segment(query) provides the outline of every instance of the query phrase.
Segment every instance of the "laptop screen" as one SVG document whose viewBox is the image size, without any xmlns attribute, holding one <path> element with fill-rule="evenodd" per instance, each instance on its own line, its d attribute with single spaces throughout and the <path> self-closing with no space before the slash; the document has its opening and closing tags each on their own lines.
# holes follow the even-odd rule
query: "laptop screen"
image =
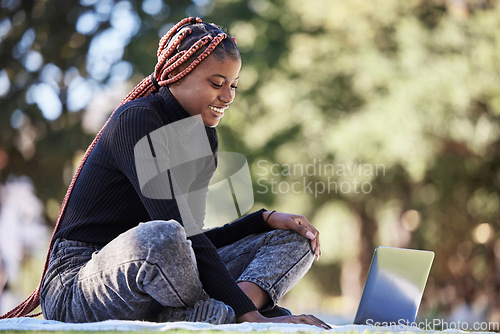
<svg viewBox="0 0 500 334">
<path fill-rule="evenodd" d="M 374 254 L 354 323 L 359 324 L 387 325 L 400 324 L 409 324 L 414 323 L 433 260 L 434 252 L 428 251 L 378 246 L 375 250 Z"/>
</svg>

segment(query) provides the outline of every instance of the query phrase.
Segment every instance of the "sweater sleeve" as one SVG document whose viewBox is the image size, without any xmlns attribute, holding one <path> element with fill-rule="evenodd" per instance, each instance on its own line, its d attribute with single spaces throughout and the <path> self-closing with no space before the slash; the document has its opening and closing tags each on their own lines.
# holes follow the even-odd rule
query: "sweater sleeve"
<svg viewBox="0 0 500 334">
<path fill-rule="evenodd" d="M 164 125 L 154 110 L 143 107 L 135 107 L 122 113 L 113 132 L 114 157 L 123 172 L 129 180 L 152 220 L 158 219 L 165 220 L 174 219 L 184 225 L 176 199 L 154 199 L 144 196 L 141 191 L 134 159 L 134 147 L 140 139 Z M 215 246 L 205 234 L 202 233 L 188 237 L 192 242 L 192 247 L 194 251 L 200 276 L 204 289 L 210 297 L 221 301 L 231 306 L 235 310 L 236 317 L 256 309 L 255 305 L 238 286 L 218 254 Z M 222 229 L 224 231 L 223 236 L 239 229 L 237 223 L 234 227 Z M 220 245 L 220 237 L 214 238 Z"/>
<path fill-rule="evenodd" d="M 215 247 L 219 248 L 230 244 L 252 234 L 257 234 L 267 232 L 272 230 L 265 222 L 263 218 L 263 212 L 267 210 L 263 208 L 263 209 L 256 211 L 240 218 L 231 223 L 225 224 L 224 226 L 215 228 L 205 231 L 205 235 L 211 240 Z"/>
</svg>

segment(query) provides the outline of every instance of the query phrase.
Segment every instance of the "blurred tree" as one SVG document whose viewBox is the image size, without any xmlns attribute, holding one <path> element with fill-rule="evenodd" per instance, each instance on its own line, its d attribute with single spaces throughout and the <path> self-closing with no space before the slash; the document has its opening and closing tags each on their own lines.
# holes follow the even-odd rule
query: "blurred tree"
<svg viewBox="0 0 500 334">
<path fill-rule="evenodd" d="M 341 166 L 371 165 L 384 164 L 383 172 L 370 175 L 359 170 L 352 175 L 360 181 L 367 180 L 374 186 L 367 194 L 341 190 L 304 200 L 301 206 L 291 199 L 293 193 L 274 199 L 283 206 L 307 211 L 329 240 L 337 232 L 329 227 L 336 218 L 335 209 L 328 209 L 336 201 L 344 202 L 352 216 L 345 223 L 357 225 L 350 236 L 344 235 L 340 246 L 331 246 L 331 252 L 352 246 L 357 249 L 355 257 L 332 258 L 332 262 L 343 261 L 355 285 L 363 281 L 374 246 L 378 244 L 431 249 L 437 253 L 429 290 L 439 292 L 433 297 L 443 310 L 449 311 L 459 302 L 472 303 L 487 298 L 492 318 L 498 310 L 499 282 L 498 222 L 500 217 L 498 144 L 500 137 L 498 89 L 495 82 L 500 72 L 498 57 L 500 16 L 492 3 L 421 1 L 402 2 L 389 0 L 367 4 L 362 1 L 317 1 L 314 6 L 298 1 L 283 2 L 282 12 L 292 11 L 300 23 L 288 41 L 289 52 L 281 58 L 280 66 L 270 70 L 276 73 L 270 81 L 260 81 L 257 96 L 252 96 L 252 119 L 259 112 L 264 115 L 246 126 L 258 128 L 274 122 L 278 134 L 299 126 L 278 149 L 272 146 L 272 161 L 281 164 L 292 161 L 307 163 L 320 160 Z M 332 173 L 313 178 L 317 184 L 329 184 L 332 176 L 340 182 L 350 180 L 346 176 Z M 361 268 L 351 265 L 357 259 Z M 359 289 L 352 297 L 359 297 Z"/>
<path fill-rule="evenodd" d="M 324 257 L 311 271 L 317 282 L 331 282 L 318 288 L 316 295 L 344 295 L 345 308 L 356 306 L 374 247 L 379 244 L 430 249 L 437 254 L 425 300 L 427 307 L 449 312 L 460 302 L 472 303 L 487 298 L 491 320 L 500 315 L 500 251 L 499 234 L 500 180 L 499 141 L 500 89 L 497 83 L 500 72 L 500 14 L 495 1 L 484 0 L 340 1 L 260 0 L 126 1 L 100 0 L 23 2 L 14 0 L 2 0 L 0 28 L 0 95 L 4 112 L 0 113 L 0 181 L 4 182 L 10 174 L 24 174 L 32 178 L 52 223 L 76 163 L 104 119 L 127 93 L 127 89 L 153 70 L 158 39 L 175 22 L 188 14 L 221 24 L 237 37 L 244 63 L 236 101 L 219 128 L 222 150 L 245 153 L 252 167 L 257 205 L 306 214 L 322 231 Z M 100 95 L 117 96 L 110 102 L 94 104 Z M 97 125 L 82 127 L 93 113 L 98 115 Z M 317 298 L 317 307 L 324 307 L 335 299 Z"/>
</svg>

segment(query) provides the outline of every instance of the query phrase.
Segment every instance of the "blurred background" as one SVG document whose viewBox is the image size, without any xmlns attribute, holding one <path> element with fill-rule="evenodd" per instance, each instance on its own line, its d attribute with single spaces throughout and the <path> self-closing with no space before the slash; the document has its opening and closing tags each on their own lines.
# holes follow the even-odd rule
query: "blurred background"
<svg viewBox="0 0 500 334">
<path fill-rule="evenodd" d="M 218 128 L 222 151 L 241 152 L 248 158 L 254 184 L 255 210 L 263 207 L 305 215 L 321 232 L 322 258 L 282 302 L 296 312 L 315 313 L 334 323 L 352 323 L 375 246 L 380 245 L 433 250 L 436 255 L 419 313 L 419 319 L 440 318 L 465 322 L 500 320 L 500 3 L 494 0 L 309 0 L 121 0 L 42 1 L 0 0 L 0 310 L 2 314 L 29 295 L 39 282 L 50 238 L 64 194 L 82 154 L 109 115 L 135 84 L 154 70 L 158 40 L 175 23 L 185 16 L 197 16 L 222 26 L 236 38 L 244 61 L 237 97 Z"/>
</svg>

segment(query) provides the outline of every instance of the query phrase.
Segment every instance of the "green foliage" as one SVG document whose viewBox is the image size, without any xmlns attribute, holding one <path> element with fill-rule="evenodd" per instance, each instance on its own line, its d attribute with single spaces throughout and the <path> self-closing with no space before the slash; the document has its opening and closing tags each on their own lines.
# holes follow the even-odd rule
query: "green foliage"
<svg viewBox="0 0 500 334">
<path fill-rule="evenodd" d="M 241 145 L 261 154 L 252 156 L 257 171 L 258 161 L 266 160 L 267 165 L 297 163 L 305 165 L 315 162 L 353 168 L 357 165 L 384 166 L 383 172 L 368 176 L 356 171 L 354 178 L 373 185 L 369 194 L 337 191 L 317 195 L 304 188 L 300 195 L 283 186 L 284 193 L 274 193 L 274 203 L 282 210 L 303 212 L 322 230 L 325 270 L 329 263 L 350 262 L 357 253 L 365 273 L 374 246 L 380 244 L 429 249 L 437 252 L 431 285 L 452 287 L 457 300 L 473 301 L 482 295 L 479 284 L 491 284 L 488 291 L 500 292 L 492 280 L 496 277 L 494 260 L 498 242 L 500 164 L 498 145 L 500 137 L 498 96 L 500 92 L 495 82 L 500 73 L 498 57 L 500 17 L 496 8 L 458 13 L 451 5 L 441 7 L 424 1 L 315 1 L 313 5 L 299 0 L 280 3 L 280 10 L 296 24 L 283 23 L 282 39 L 287 41 L 287 52 L 280 54 L 278 64 L 265 70 L 249 55 L 245 64 L 247 71 L 260 75 L 255 83 L 240 95 L 236 113 L 246 115 L 229 118 L 221 127 L 236 127 L 246 141 Z M 266 175 L 261 181 L 293 184 L 297 179 L 312 178 L 300 173 L 291 177 Z M 332 178 L 341 183 L 350 179 L 332 172 L 312 177 L 316 185 L 329 184 Z M 234 32 L 259 30 L 261 16 L 247 22 L 234 22 Z M 472 295 L 462 287 L 470 280 L 475 281 Z M 256 197 L 266 205 L 270 200 L 268 192 Z M 262 35 L 253 32 L 254 40 L 244 44 L 257 45 Z M 497 307 L 497 297 L 489 296 L 491 310 Z M 275 2 L 266 3 L 271 13 Z M 450 305 L 443 302 L 442 309 L 447 310 Z"/>
</svg>

